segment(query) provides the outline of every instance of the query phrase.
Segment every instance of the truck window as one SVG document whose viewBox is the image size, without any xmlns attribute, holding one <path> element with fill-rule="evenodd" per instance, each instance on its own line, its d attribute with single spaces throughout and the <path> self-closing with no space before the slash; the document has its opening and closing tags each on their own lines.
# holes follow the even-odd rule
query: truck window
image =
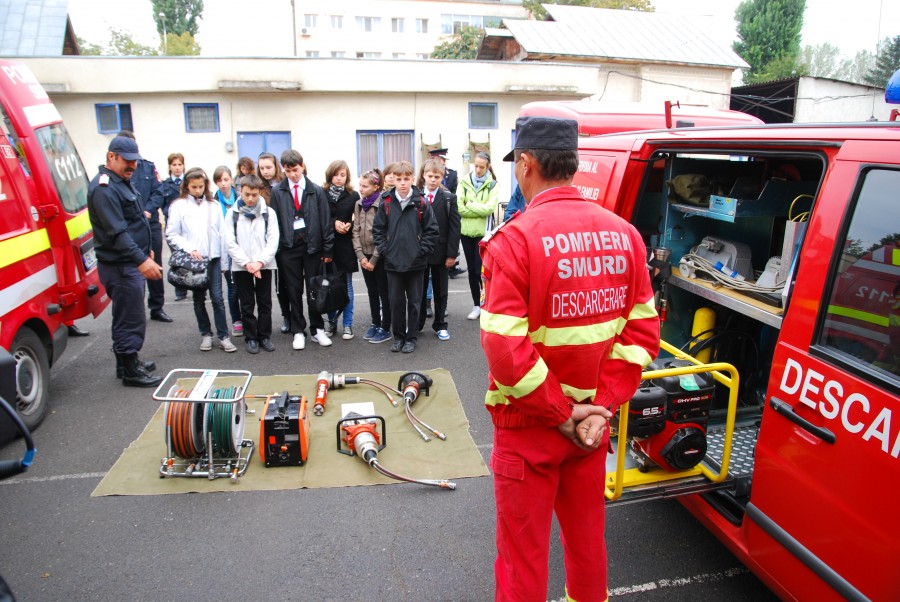
<svg viewBox="0 0 900 602">
<path fill-rule="evenodd" d="M 18 160 L 26 177 L 30 177 L 31 171 L 17 132 L 13 126 L 11 121 L 4 108 L 0 105 L 0 132 L 6 137 L 15 153 Z"/>
<path fill-rule="evenodd" d="M 898 214 L 897 192 L 900 188 L 900 170 L 872 169 L 865 173 L 836 270 L 832 278 L 827 305 L 823 305 L 824 317 L 818 339 L 818 344 L 836 353 L 839 358 L 864 366 L 893 379 L 900 375 L 900 223 L 885 217 Z"/>
<path fill-rule="evenodd" d="M 35 132 L 41 147 L 44 158 L 49 168 L 60 199 L 65 210 L 70 214 L 78 213 L 87 206 L 87 191 L 89 182 L 83 165 L 72 141 L 63 123 L 58 123 L 39 128 Z"/>
</svg>

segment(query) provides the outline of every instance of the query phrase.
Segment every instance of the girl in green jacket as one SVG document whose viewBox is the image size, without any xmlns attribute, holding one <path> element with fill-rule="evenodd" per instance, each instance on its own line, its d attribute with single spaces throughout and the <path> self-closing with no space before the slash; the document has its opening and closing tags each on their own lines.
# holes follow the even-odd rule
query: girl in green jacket
<svg viewBox="0 0 900 602">
<path fill-rule="evenodd" d="M 473 301 L 473 308 L 466 318 L 476 320 L 480 315 L 481 291 L 481 262 L 479 250 L 479 244 L 488 229 L 493 227 L 493 215 L 498 205 L 499 195 L 496 178 L 491 166 L 490 155 L 485 152 L 480 152 L 475 155 L 474 170 L 460 181 L 456 192 L 461 223 L 461 241 L 468 270 L 468 278 Z"/>
</svg>

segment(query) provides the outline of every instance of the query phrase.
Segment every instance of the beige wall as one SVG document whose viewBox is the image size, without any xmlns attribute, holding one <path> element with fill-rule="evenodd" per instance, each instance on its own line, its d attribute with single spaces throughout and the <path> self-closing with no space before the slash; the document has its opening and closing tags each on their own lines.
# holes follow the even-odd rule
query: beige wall
<svg viewBox="0 0 900 602">
<path fill-rule="evenodd" d="M 290 131 L 293 146 L 303 154 L 311 177 L 319 183 L 332 159 L 345 159 L 358 174 L 357 155 L 357 130 L 413 130 L 415 145 L 440 141 L 449 149 L 448 165 L 464 173 L 469 169 L 461 161 L 470 139 L 479 142 L 489 139 L 504 200 L 511 193 L 510 170 L 499 161 L 509 148 L 518 110 L 525 103 L 541 100 L 573 100 L 603 92 L 603 101 L 651 101 L 656 107 L 662 100 L 685 100 L 684 88 L 643 84 L 640 78 L 606 74 L 608 69 L 691 87 L 695 77 L 705 78 L 703 87 L 716 85 L 716 76 L 724 94 L 728 75 L 716 74 L 715 70 L 531 63 L 452 61 L 399 61 L 250 58 L 61 57 L 23 59 L 54 100 L 89 170 L 102 162 L 111 136 L 97 133 L 96 103 L 130 103 L 136 134 L 143 154 L 156 163 L 161 174 L 166 174 L 166 156 L 175 150 L 185 154 L 187 166 L 200 166 L 210 171 L 222 163 L 233 168 L 239 158 L 237 131 Z M 213 133 L 185 132 L 184 103 L 218 103 L 221 131 Z M 469 129 L 468 106 L 470 102 L 497 103 L 498 123 L 497 129 Z M 720 95 L 708 95 L 706 104 L 716 107 Z M 229 142 L 235 150 L 225 150 Z"/>
</svg>

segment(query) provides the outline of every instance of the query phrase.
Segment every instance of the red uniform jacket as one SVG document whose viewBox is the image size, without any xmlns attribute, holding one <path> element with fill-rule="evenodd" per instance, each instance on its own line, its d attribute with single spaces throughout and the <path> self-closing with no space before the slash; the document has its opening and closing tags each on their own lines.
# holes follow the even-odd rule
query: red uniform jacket
<svg viewBox="0 0 900 602">
<path fill-rule="evenodd" d="M 646 248 L 634 226 L 604 208 L 582 198 L 574 186 L 554 188 L 537 195 L 526 212 L 504 224 L 482 243 L 484 298 L 481 316 L 481 340 L 489 368 L 489 387 L 485 401 L 496 426 L 557 426 L 570 417 L 572 403 L 603 405 L 613 412 L 633 395 L 640 382 L 641 371 L 659 352 L 659 325 L 646 263 Z"/>
</svg>

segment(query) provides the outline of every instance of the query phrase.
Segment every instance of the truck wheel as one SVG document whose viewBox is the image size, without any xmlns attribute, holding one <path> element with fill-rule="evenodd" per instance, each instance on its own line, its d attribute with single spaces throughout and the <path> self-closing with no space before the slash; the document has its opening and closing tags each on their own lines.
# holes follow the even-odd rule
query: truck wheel
<svg viewBox="0 0 900 602">
<path fill-rule="evenodd" d="M 43 420 L 47 411 L 49 395 L 50 370 L 46 349 L 41 340 L 31 329 L 23 327 L 17 334 L 12 344 L 12 353 L 16 362 L 16 402 L 15 407 L 19 415 L 30 431 L 36 428 Z"/>
</svg>

